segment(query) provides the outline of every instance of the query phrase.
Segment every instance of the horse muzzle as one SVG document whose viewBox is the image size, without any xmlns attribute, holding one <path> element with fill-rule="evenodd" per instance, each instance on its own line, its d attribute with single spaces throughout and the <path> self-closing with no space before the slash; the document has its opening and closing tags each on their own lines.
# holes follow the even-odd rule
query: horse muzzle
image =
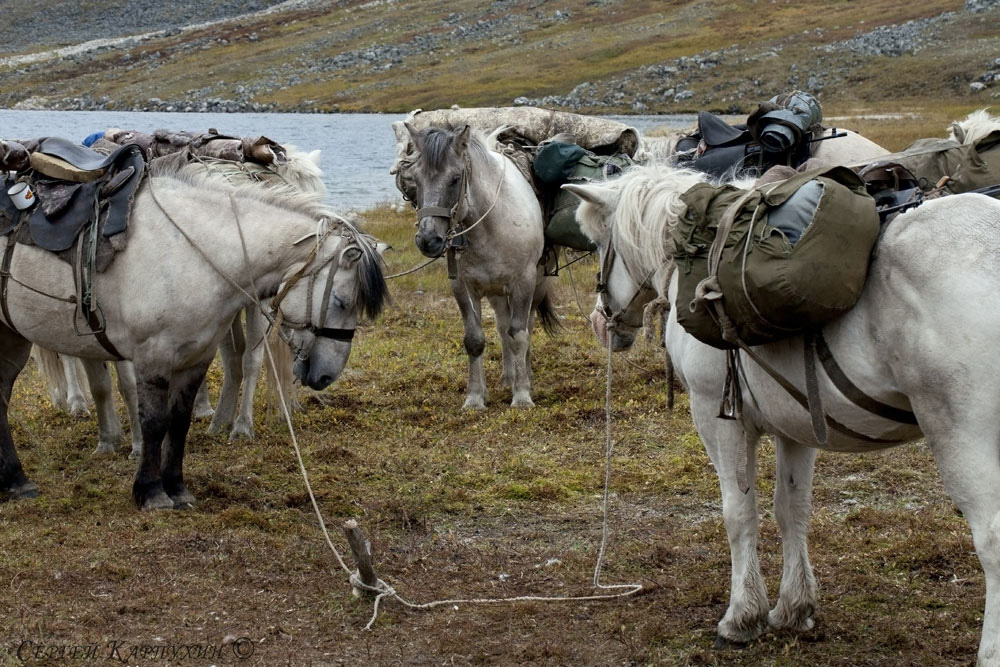
<svg viewBox="0 0 1000 667">
<path fill-rule="evenodd" d="M 325 372 L 315 366 L 307 359 L 297 359 L 293 366 L 293 373 L 303 385 L 315 390 L 320 390 L 324 389 L 334 382 L 340 373 Z"/>
<path fill-rule="evenodd" d="M 618 352 L 631 348 L 635 341 L 636 335 L 635 331 L 626 331 L 615 328 L 609 328 L 606 316 L 600 310 L 596 309 L 590 315 L 590 320 L 594 333 L 602 347 L 606 349 L 610 343 L 612 351 Z"/>
<path fill-rule="evenodd" d="M 419 231 L 415 234 L 415 244 L 420 252 L 425 256 L 431 258 L 438 257 L 444 253 L 446 245 L 446 240 L 444 235 L 430 229 L 431 225 L 424 225 L 422 219 Z"/>
</svg>

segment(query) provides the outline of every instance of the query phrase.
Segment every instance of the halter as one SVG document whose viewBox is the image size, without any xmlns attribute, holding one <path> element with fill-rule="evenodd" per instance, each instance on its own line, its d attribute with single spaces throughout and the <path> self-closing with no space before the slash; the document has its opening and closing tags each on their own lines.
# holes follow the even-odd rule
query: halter
<svg viewBox="0 0 1000 667">
<path fill-rule="evenodd" d="M 313 292 L 318 273 L 339 258 L 334 254 L 324 262 L 309 270 L 324 242 L 332 235 L 328 230 L 318 231 L 318 238 L 303 267 L 290 278 L 276 296 L 272 299 L 269 319 L 276 325 L 283 325 L 292 329 L 309 331 L 316 338 L 324 338 L 346 342 L 352 341 L 356 328 L 331 328 L 322 326 L 332 294 L 333 282 L 339 266 L 332 268 L 329 273 L 324 288 L 319 313 L 320 320 L 318 326 L 313 323 Z M 304 276 L 308 278 L 306 301 L 306 321 L 298 322 L 287 317 L 280 307 L 281 303 L 290 291 Z M 342 233 L 337 236 L 350 240 L 355 240 L 353 234 Z M 320 225 L 324 225 L 325 219 L 320 221 Z M 296 354 L 301 354 L 301 348 Z"/>
<path fill-rule="evenodd" d="M 643 291 L 652 291 L 652 287 L 647 284 L 655 271 L 651 271 L 644 280 L 639 283 L 629 300 L 620 308 L 613 312 L 609 304 L 610 293 L 607 282 L 610 276 L 613 265 L 617 255 L 613 245 L 609 242 L 606 251 L 602 257 L 601 268 L 597 276 L 596 291 L 598 295 L 598 304 L 600 311 L 604 316 L 610 330 L 616 329 L 620 324 L 637 329 L 643 326 L 643 322 L 634 323 L 626 320 L 625 315 L 629 308 Z"/>
<path fill-rule="evenodd" d="M 422 206 L 417 209 L 417 221 L 414 225 L 419 225 L 420 219 L 424 217 L 439 217 L 448 219 L 448 230 L 445 236 L 445 251 L 447 255 L 449 280 L 457 278 L 457 263 L 456 252 L 464 250 L 468 243 L 466 239 L 461 238 L 485 220 L 495 207 L 499 199 L 501 189 L 505 180 L 507 162 L 501 157 L 502 172 L 492 202 L 485 212 L 472 224 L 463 228 L 459 223 L 458 211 L 463 203 L 471 199 L 469 175 L 470 167 L 470 161 L 466 156 L 462 172 L 459 197 L 451 207 L 438 206 Z"/>
</svg>

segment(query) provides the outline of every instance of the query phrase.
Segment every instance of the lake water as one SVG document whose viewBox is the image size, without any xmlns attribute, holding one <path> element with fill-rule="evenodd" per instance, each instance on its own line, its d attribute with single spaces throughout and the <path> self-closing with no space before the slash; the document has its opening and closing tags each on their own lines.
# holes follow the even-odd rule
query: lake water
<svg viewBox="0 0 1000 667">
<path fill-rule="evenodd" d="M 395 158 L 395 140 L 390 123 L 405 117 L 395 114 L 187 113 L 54 111 L 0 110 L 0 139 L 26 139 L 47 136 L 59 136 L 80 142 L 91 133 L 113 127 L 150 133 L 158 129 L 201 131 L 216 128 L 220 133 L 239 136 L 266 136 L 282 144 L 291 144 L 307 150 L 322 149 L 321 164 L 332 205 L 343 210 L 353 209 L 362 210 L 380 203 L 402 201 L 392 177 L 387 173 Z M 669 116 L 605 116 L 629 124 L 642 131 L 661 126 L 684 128 L 694 125 L 695 115 Z"/>
</svg>

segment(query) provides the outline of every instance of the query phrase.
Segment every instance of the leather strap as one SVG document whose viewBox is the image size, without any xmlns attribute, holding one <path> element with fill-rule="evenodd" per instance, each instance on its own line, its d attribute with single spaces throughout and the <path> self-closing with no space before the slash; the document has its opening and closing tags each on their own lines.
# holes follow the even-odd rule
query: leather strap
<svg viewBox="0 0 1000 667">
<path fill-rule="evenodd" d="M 831 381 L 844 396 L 860 407 L 883 418 L 905 424 L 918 425 L 916 417 L 912 412 L 885 404 L 866 394 L 851 381 L 837 363 L 820 329 L 813 339 L 817 356 Z"/>
<path fill-rule="evenodd" d="M 451 218 L 452 214 L 452 209 L 439 206 L 426 206 L 417 210 L 416 214 L 418 219 L 426 217 L 434 217 Z"/>
<path fill-rule="evenodd" d="M 819 444 L 824 445 L 828 442 L 828 433 L 819 385 L 816 367 L 815 337 L 812 332 L 806 332 L 803 338 L 804 364 L 808 405 L 814 434 Z"/>
<path fill-rule="evenodd" d="M 9 233 L 7 237 L 7 242 L 0 267 L 0 310 L 8 327 L 14 331 L 17 332 L 8 309 L 7 298 L 7 292 L 10 275 L 10 269 L 16 238 L 24 218 L 20 218 L 18 223 Z"/>
</svg>

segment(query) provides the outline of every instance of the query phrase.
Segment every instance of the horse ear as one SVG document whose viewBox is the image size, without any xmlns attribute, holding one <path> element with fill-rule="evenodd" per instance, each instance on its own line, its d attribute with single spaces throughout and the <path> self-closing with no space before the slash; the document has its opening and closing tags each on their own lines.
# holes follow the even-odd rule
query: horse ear
<svg viewBox="0 0 1000 667">
<path fill-rule="evenodd" d="M 318 149 L 311 151 L 308 155 L 309 160 L 313 162 L 313 164 L 319 167 L 320 163 L 321 150 Z"/>
<path fill-rule="evenodd" d="M 419 132 L 412 124 L 408 122 L 404 122 L 403 124 L 409 134 L 411 141 L 418 152 L 421 150 L 421 141 Z"/>
<path fill-rule="evenodd" d="M 570 184 L 568 183 L 561 186 L 562 189 L 572 193 L 583 201 L 587 202 L 606 210 L 612 210 L 616 202 L 616 192 L 610 188 L 604 186 L 593 184 Z"/>
<path fill-rule="evenodd" d="M 957 122 L 953 122 L 951 125 L 951 132 L 956 141 L 960 144 L 965 144 L 965 130 L 961 124 Z"/>
<path fill-rule="evenodd" d="M 454 144 L 455 151 L 460 155 L 464 154 L 468 146 L 469 140 L 471 133 L 471 127 L 468 125 L 464 125 L 460 131 L 455 135 Z"/>
</svg>

